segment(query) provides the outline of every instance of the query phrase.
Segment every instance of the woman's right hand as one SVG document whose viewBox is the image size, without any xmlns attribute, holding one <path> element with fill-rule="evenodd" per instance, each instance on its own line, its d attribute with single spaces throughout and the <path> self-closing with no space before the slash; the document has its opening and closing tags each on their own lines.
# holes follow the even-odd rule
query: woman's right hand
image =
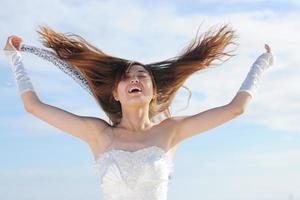
<svg viewBox="0 0 300 200">
<path fill-rule="evenodd" d="M 6 44 L 4 48 L 4 50 L 12 51 L 17 50 L 19 51 L 21 46 L 22 40 L 22 38 L 14 35 L 13 35 L 9 37 L 8 38 Z"/>
</svg>

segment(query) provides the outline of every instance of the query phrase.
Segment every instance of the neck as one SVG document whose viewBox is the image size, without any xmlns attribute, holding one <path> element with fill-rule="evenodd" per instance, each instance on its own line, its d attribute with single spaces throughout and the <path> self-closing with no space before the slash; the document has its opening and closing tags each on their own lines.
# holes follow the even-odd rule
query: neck
<svg viewBox="0 0 300 200">
<path fill-rule="evenodd" d="M 122 109 L 122 117 L 121 121 L 118 125 L 117 127 L 122 128 L 124 128 L 129 131 L 136 132 L 138 133 L 146 130 L 151 127 L 153 123 L 150 121 L 149 116 L 149 107 L 148 105 L 144 107 L 129 107 Z"/>
</svg>

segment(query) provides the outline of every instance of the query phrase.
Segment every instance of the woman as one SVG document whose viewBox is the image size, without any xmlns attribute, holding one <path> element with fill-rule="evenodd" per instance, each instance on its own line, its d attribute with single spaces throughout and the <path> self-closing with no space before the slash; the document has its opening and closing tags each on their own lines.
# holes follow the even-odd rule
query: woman
<svg viewBox="0 0 300 200">
<path fill-rule="evenodd" d="M 26 110 L 33 115 L 63 131 L 81 139 L 89 145 L 96 162 L 97 171 L 101 179 L 101 187 L 104 200 L 121 199 L 130 199 L 163 200 L 167 199 L 168 180 L 173 169 L 172 159 L 177 145 L 186 139 L 218 126 L 244 113 L 247 105 L 256 92 L 258 84 L 264 72 L 273 63 L 273 58 L 269 45 L 265 46 L 267 52 L 262 54 L 254 63 L 234 98 L 228 104 L 189 116 L 172 117 L 169 111 L 169 107 L 176 93 L 188 77 L 195 72 L 208 68 L 214 60 L 221 60 L 226 57 L 232 56 L 229 52 L 225 52 L 225 48 L 230 44 L 234 44 L 235 32 L 225 25 L 215 31 L 210 30 L 194 40 L 180 55 L 170 59 L 155 63 L 145 64 L 111 56 L 90 44 L 80 36 L 73 34 L 65 34 L 54 31 L 48 27 L 42 27 L 38 32 L 42 37 L 44 46 L 51 48 L 54 52 L 34 49 L 22 44 L 22 38 L 15 36 L 10 36 L 4 49 L 12 67 L 18 89 Z M 79 116 L 47 104 L 40 101 L 27 74 L 23 64 L 20 50 L 31 52 L 52 62 L 68 72 L 76 80 L 90 92 L 109 118 L 109 122 L 95 117 Z M 161 121 L 155 123 L 155 119 L 162 112 L 167 117 Z"/>
</svg>

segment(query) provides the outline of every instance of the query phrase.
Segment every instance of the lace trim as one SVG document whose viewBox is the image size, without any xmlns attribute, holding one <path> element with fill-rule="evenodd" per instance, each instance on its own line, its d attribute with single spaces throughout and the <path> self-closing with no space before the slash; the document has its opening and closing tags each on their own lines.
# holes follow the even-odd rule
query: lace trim
<svg viewBox="0 0 300 200">
<path fill-rule="evenodd" d="M 126 154 L 132 155 L 134 156 L 144 152 L 152 149 L 157 151 L 160 155 L 160 161 L 164 160 L 166 163 L 168 167 L 169 173 L 169 179 L 171 179 L 174 171 L 174 165 L 172 159 L 168 156 L 168 152 L 166 151 L 162 148 L 155 145 L 150 146 L 133 151 L 132 151 L 121 149 L 117 149 L 113 148 L 101 154 L 96 160 L 94 166 L 94 171 L 96 175 L 100 175 L 101 176 L 105 173 L 106 169 L 106 165 L 108 165 L 111 161 L 112 163 L 113 155 Z M 143 157 L 142 155 L 141 159 L 145 159 L 147 157 Z"/>
<path fill-rule="evenodd" d="M 112 149 L 107 151 L 103 153 L 99 156 L 98 157 L 96 161 L 97 162 L 99 162 L 99 160 L 103 160 L 106 155 L 106 154 L 110 154 L 112 152 L 118 151 L 131 154 L 139 153 L 139 152 L 147 150 L 151 148 L 159 149 L 157 150 L 164 152 L 162 153 L 167 154 L 167 152 L 162 148 L 155 145 L 150 145 L 152 146 L 146 147 L 132 151 L 123 149 L 119 149 L 113 148 Z"/>
<path fill-rule="evenodd" d="M 74 80 L 83 88 L 87 91 L 88 91 L 91 96 L 92 94 L 92 93 L 87 81 L 82 73 L 78 70 L 72 65 L 67 63 L 62 60 L 56 55 L 52 52 L 51 51 L 24 44 L 23 43 L 20 49 L 20 50 L 24 52 L 28 52 L 33 54 L 39 57 L 52 63 L 56 66 L 62 71 L 66 74 L 68 75 Z"/>
</svg>

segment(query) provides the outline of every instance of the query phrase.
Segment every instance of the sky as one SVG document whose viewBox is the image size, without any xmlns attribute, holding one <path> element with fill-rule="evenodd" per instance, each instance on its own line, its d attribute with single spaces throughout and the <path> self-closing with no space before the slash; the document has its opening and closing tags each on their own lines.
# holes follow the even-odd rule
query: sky
<svg viewBox="0 0 300 200">
<path fill-rule="evenodd" d="M 300 0 L 275 1 L 255 0 L 209 0 L 169 1 L 105 0 L 101 1 L 89 0 L 58 0 L 48 1 L 26 0 L 22 1 L 10 0 L 0 0 L 0 45 L 4 47 L 7 37 L 11 35 L 21 36 L 25 44 L 42 47 L 36 30 L 39 25 L 47 25 L 60 32 L 72 32 L 80 35 L 105 52 L 111 55 L 148 63 L 174 57 L 195 37 L 198 27 L 200 33 L 220 24 L 230 24 L 238 34 L 236 56 L 224 63 L 192 75 L 184 84 L 193 92 L 189 107 L 183 110 L 187 103 L 188 95 L 184 89 L 180 89 L 171 107 L 172 114 L 176 116 L 196 114 L 212 108 L 227 104 L 232 100 L 254 61 L 264 50 L 264 44 L 268 43 L 273 50 L 276 59 L 274 64 L 264 74 L 259 84 L 258 92 L 251 101 L 243 114 L 220 126 L 185 140 L 178 147 L 174 158 L 175 170 L 169 186 L 168 199 L 175 200 L 220 200 L 300 200 L 300 94 L 299 90 L 300 59 L 298 55 L 300 40 Z M 90 150 L 85 143 L 57 129 L 26 112 L 15 85 L 14 78 L 9 65 L 1 52 L 0 62 L 0 198 L 7 200 L 63 199 L 82 200 L 101 200 L 99 182 L 93 171 L 94 160 Z M 35 90 L 42 102 L 58 107 L 78 115 L 93 116 L 108 120 L 105 114 L 87 92 L 53 65 L 35 56 L 24 53 L 23 58 L 25 66 Z"/>
</svg>

